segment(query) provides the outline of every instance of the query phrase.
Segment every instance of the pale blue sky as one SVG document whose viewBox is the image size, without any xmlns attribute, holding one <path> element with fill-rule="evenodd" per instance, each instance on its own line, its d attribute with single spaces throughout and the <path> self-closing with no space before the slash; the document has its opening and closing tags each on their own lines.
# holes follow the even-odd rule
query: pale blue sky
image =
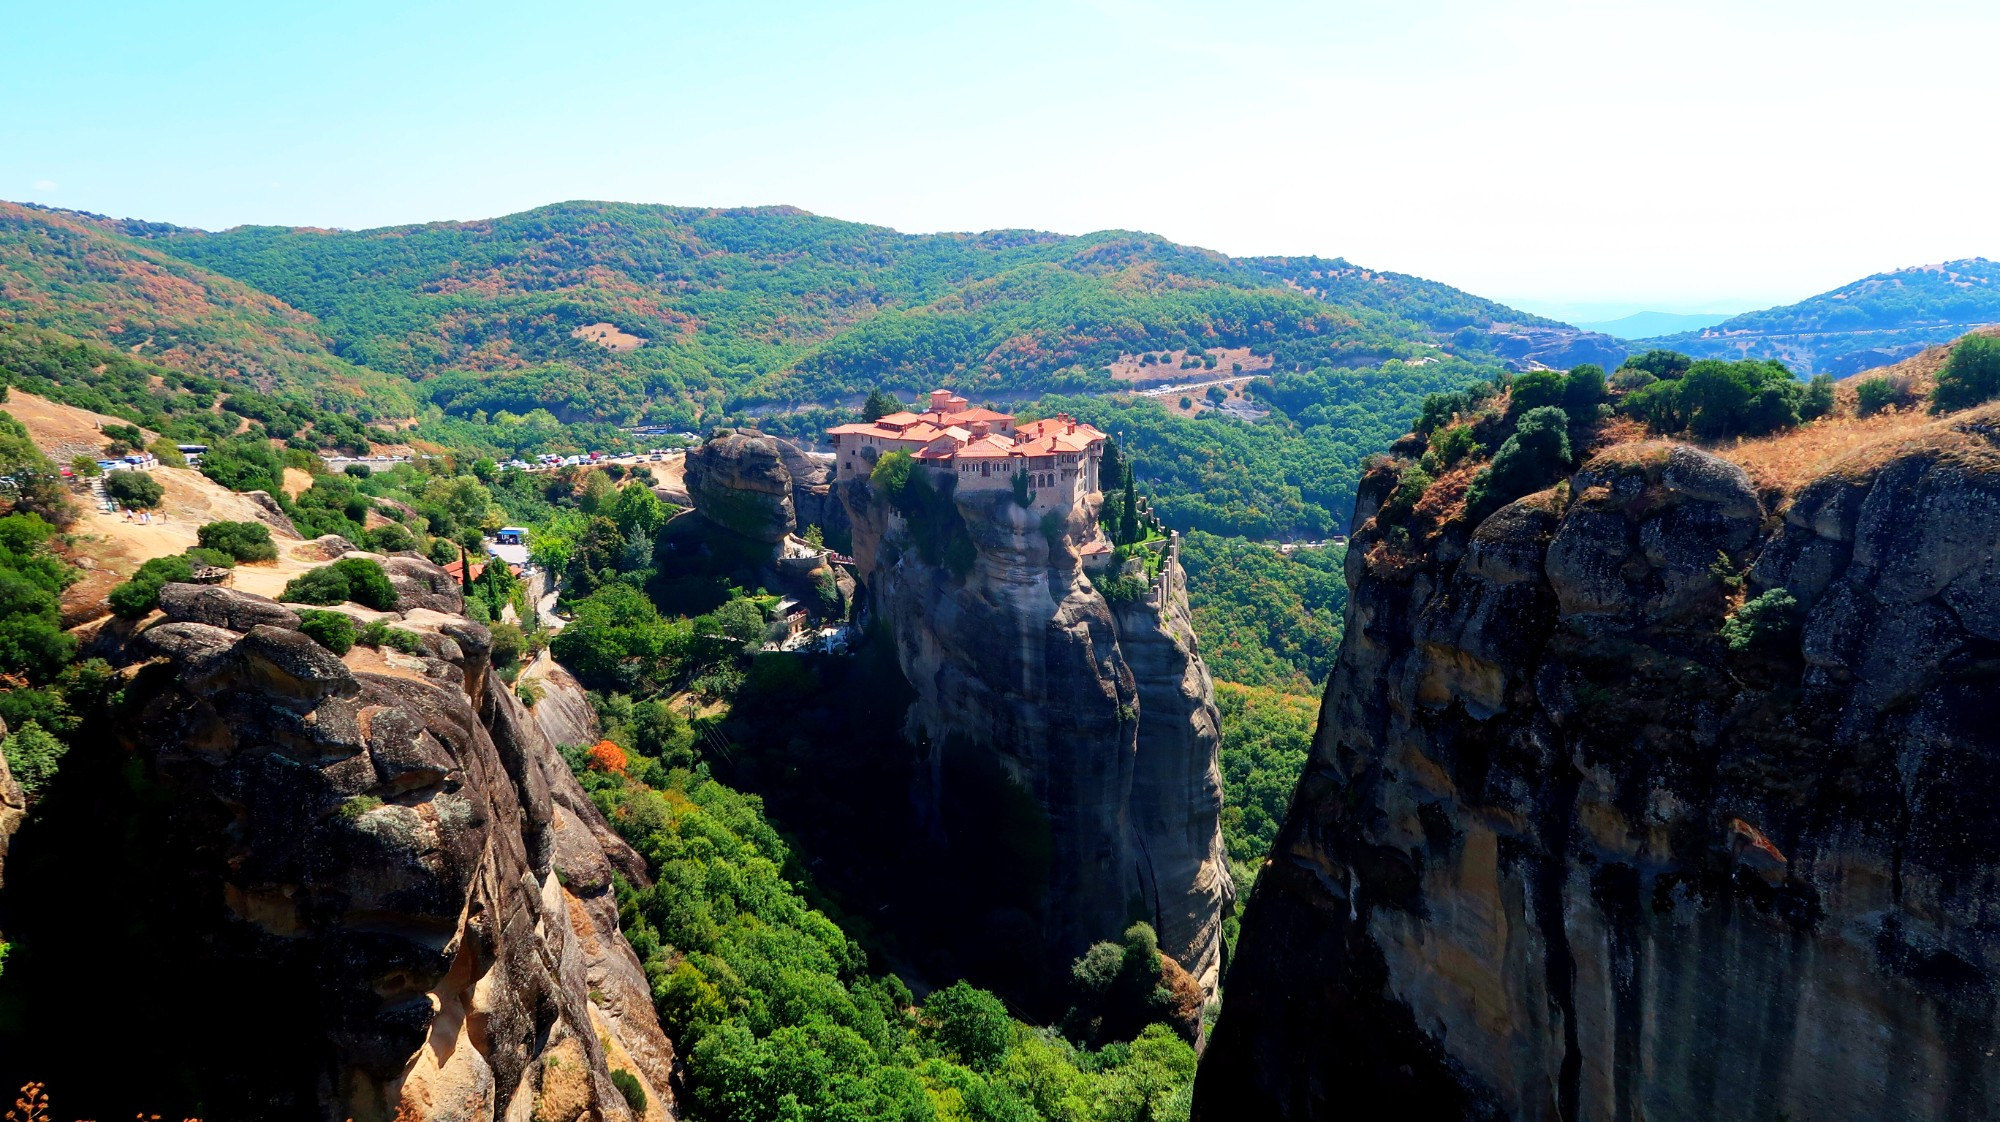
<svg viewBox="0 0 2000 1122">
<path fill-rule="evenodd" d="M 1331 2 L 697 3 L 53 3 L 0 1 L 0 197 L 215 228 L 250 222 L 353 227 L 499 214 L 573 197 L 719 206 L 776 202 L 910 231 L 1026 226 L 1069 232 L 1130 227 L 1233 253 L 1317 253 L 1419 274 L 1534 307 L 1582 311 L 1734 309 L 1790 300 L 1881 269 L 1969 255 L 2000 256 L 1999 158 L 1989 140 L 1999 101 L 2000 5 L 1949 0 L 1661 2 Z"/>
</svg>

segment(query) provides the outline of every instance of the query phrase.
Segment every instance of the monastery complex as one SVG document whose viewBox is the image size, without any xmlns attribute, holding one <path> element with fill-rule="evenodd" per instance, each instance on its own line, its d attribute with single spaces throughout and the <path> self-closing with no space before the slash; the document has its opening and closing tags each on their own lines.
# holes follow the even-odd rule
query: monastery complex
<svg viewBox="0 0 2000 1122">
<path fill-rule="evenodd" d="M 897 450 L 910 453 L 919 464 L 939 473 L 955 476 L 958 490 L 1012 489 L 1017 475 L 1026 475 L 1035 508 L 1050 509 L 1068 505 L 1100 487 L 1099 470 L 1106 434 L 1065 414 L 1038 421 L 1017 424 L 1014 415 L 968 406 L 966 399 L 941 388 L 930 393 L 929 409 L 922 413 L 896 412 L 873 422 L 846 424 L 830 429 L 839 480 L 868 475 L 880 455 Z"/>
</svg>

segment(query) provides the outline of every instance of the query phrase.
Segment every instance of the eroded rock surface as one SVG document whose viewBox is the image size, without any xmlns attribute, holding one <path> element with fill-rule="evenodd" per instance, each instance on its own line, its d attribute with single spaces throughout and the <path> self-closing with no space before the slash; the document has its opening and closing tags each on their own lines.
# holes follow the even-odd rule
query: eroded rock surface
<svg viewBox="0 0 2000 1122">
<path fill-rule="evenodd" d="M 1634 444 L 1599 455 L 1565 484 L 1417 548 L 1374 519 L 1393 476 L 1379 471 L 1363 483 L 1348 561 L 1348 625 L 1308 769 L 1248 908 L 1223 1012 L 1197 1081 L 1196 1118 L 1340 1119 L 1380 1113 L 1415 1119 L 1643 1119 L 1666 1122 L 2000 1118 L 2000 722 L 2000 408 L 1965 413 L 1884 459 L 1827 474 L 1770 511 L 1738 468 L 1687 446 Z M 1739 580 L 1750 597 L 1783 588 L 1800 604 L 1799 626 L 1768 632 L 1758 649 L 1732 652 L 1718 633 Z"/>
<path fill-rule="evenodd" d="M 1082 572 L 1077 549 L 1095 536 L 1095 499 L 1043 519 L 1002 492 L 974 492 L 955 499 L 960 525 L 927 531 L 968 538 L 958 547 L 936 541 L 934 562 L 905 522 L 860 479 L 837 487 L 851 517 L 862 614 L 889 627 L 903 672 L 917 692 L 904 732 L 927 753 L 931 779 L 919 797 L 936 817 L 936 835 L 954 846 L 1018 848 L 1007 869 L 1027 885 L 1015 915 L 1038 974 L 1029 985 L 1058 990 L 1075 955 L 1140 919 L 1157 927 L 1162 949 L 1213 994 L 1221 962 L 1220 922 L 1234 894 L 1220 842 L 1217 714 L 1210 681 L 1186 622 L 1185 592 L 1177 562 L 1149 601 L 1110 606 Z M 971 803 L 998 819 L 991 836 L 972 836 L 953 808 Z M 970 564 L 954 568 L 952 550 L 968 548 Z"/>
<path fill-rule="evenodd" d="M 254 1099 L 239 1103 L 209 1087 L 218 1117 L 619 1120 L 635 1117 L 609 1075 L 617 1067 L 637 1075 L 648 1092 L 647 1118 L 670 1118 L 673 1048 L 658 1024 L 641 964 L 618 930 L 613 872 L 644 884 L 644 862 L 608 827 L 516 696 L 489 675 L 487 629 L 454 613 L 418 606 L 386 617 L 421 638 L 418 656 L 360 646 L 338 658 L 302 633 L 288 608 L 235 590 L 168 585 L 161 598 L 166 617 L 129 641 L 114 743 L 91 750 L 132 760 L 149 854 L 172 880 L 173 930 L 204 958 L 183 963 L 191 971 L 255 964 L 260 992 L 240 996 L 302 1044 L 283 1058 L 297 1069 L 292 1083 L 260 1070 Z M 428 562 L 386 563 L 406 598 L 446 604 L 456 592 Z M 96 903 L 116 923 L 118 902 Z"/>
<path fill-rule="evenodd" d="M 748 431 L 713 437 L 685 456 L 685 483 L 689 495 L 700 514 L 717 525 L 753 540 L 775 543 L 812 525 L 819 525 L 831 539 L 845 533 L 846 511 L 832 493 L 833 464 L 831 455 L 807 452 L 788 440 Z"/>
</svg>

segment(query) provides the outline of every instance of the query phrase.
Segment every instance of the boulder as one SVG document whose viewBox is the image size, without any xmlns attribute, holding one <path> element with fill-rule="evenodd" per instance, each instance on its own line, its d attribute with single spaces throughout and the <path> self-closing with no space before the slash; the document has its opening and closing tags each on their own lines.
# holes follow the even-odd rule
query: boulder
<svg viewBox="0 0 2000 1122">
<path fill-rule="evenodd" d="M 183 583 L 170 583 L 163 586 L 159 595 L 159 607 L 169 620 L 199 623 L 241 632 L 261 624 L 294 629 L 299 625 L 295 611 L 267 597 L 230 588 Z"/>
</svg>

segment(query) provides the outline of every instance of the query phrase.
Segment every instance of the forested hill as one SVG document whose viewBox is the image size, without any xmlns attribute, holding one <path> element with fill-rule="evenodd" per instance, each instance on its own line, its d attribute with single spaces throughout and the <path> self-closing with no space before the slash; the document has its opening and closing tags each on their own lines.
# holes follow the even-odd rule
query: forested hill
<svg viewBox="0 0 2000 1122">
<path fill-rule="evenodd" d="M 47 216 L 242 282 L 312 316 L 341 360 L 422 381 L 418 392 L 456 415 L 546 407 L 561 417 L 684 423 L 743 406 L 852 400 L 876 385 L 911 392 L 943 381 L 969 393 L 1008 396 L 1112 388 L 1108 366 L 1127 354 L 1250 346 L 1290 370 L 1364 366 L 1443 353 L 1480 361 L 1520 358 L 1491 327 L 1526 324 L 1569 337 L 1577 332 L 1432 282 L 1315 259 L 1239 260 L 1139 233 L 1114 231 L 1071 237 L 1028 231 L 911 235 L 780 207 L 716 210 L 573 201 L 500 218 L 358 231 L 243 226 L 218 233 L 81 215 Z M 1317 284 L 1300 284 L 1294 265 L 1324 274 Z"/>
<path fill-rule="evenodd" d="M 331 340 L 313 317 L 251 285 L 223 276 L 164 251 L 168 247 L 123 237 L 116 224 L 85 215 L 0 201 L 0 319 L 111 345 L 145 359 L 189 372 L 248 383 L 261 390 L 283 390 L 365 417 L 410 415 L 415 399 L 405 380 L 364 369 L 331 353 Z"/>
<path fill-rule="evenodd" d="M 1632 344 L 1634 351 L 1655 347 L 1675 350 L 1697 357 L 1738 358 L 1773 358 L 1783 361 L 1801 375 L 1827 373 L 1842 376 L 1898 361 L 1930 346 L 1954 340 L 1975 326 L 2000 322 L 2000 264 L 1980 257 L 1878 273 L 1794 304 L 1746 313 L 1704 330 L 1665 336 Z"/>
</svg>

